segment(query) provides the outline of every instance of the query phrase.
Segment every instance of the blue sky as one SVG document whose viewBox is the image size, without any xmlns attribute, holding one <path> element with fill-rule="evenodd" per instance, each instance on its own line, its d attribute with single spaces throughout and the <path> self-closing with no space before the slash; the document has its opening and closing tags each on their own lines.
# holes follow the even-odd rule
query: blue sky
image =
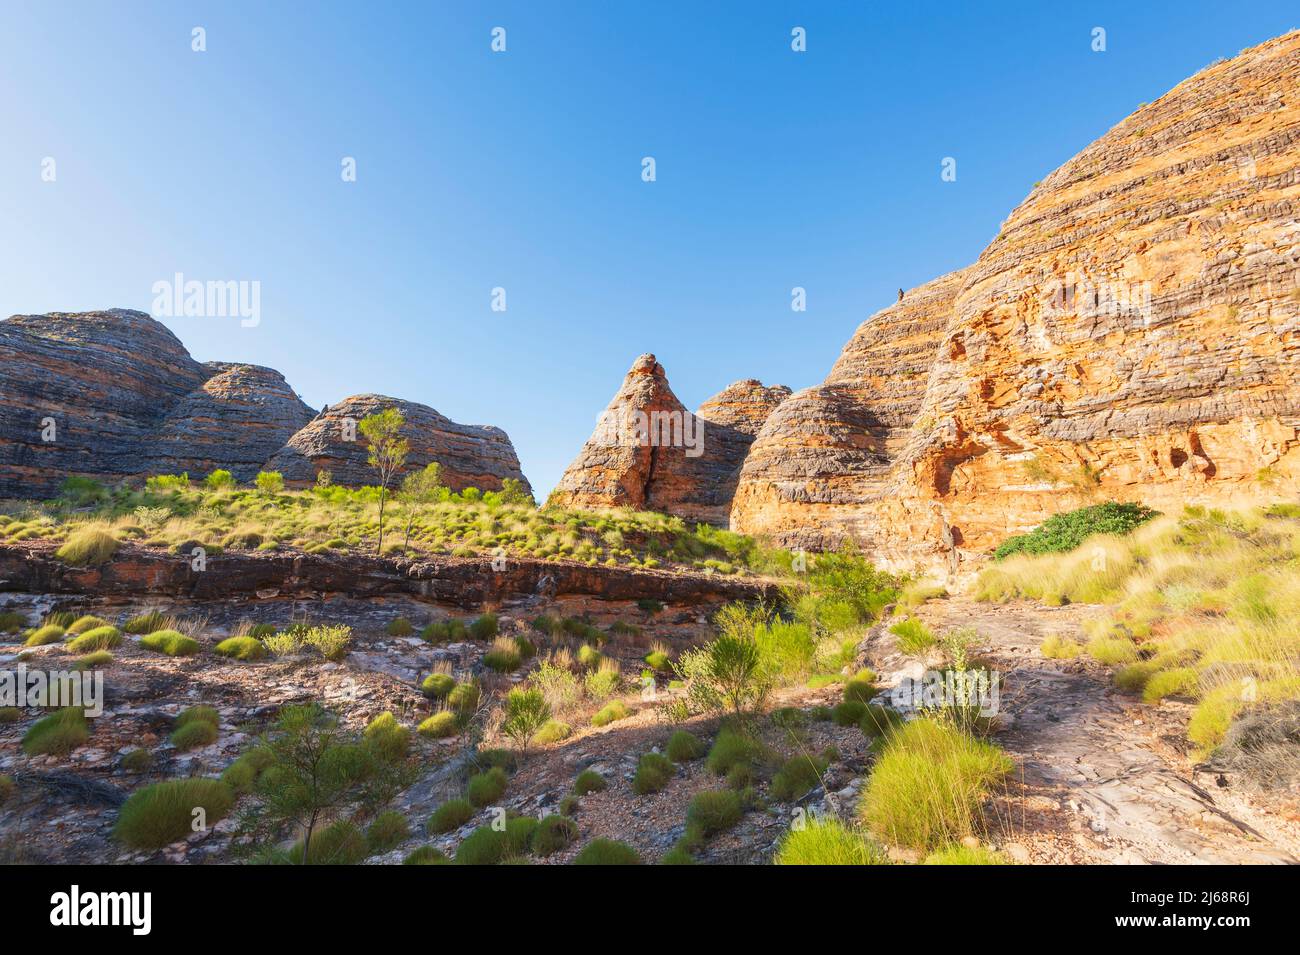
<svg viewBox="0 0 1300 955">
<path fill-rule="evenodd" d="M 690 408 L 738 378 L 803 387 L 820 382 L 855 326 L 906 288 L 972 262 L 1035 182 L 1132 111 L 1214 60 L 1300 25 L 1293 3 L 968 4 L 764 3 L 73 4 L 7 2 L 0 18 L 0 314 L 152 305 L 154 283 L 172 277 L 261 282 L 261 324 L 245 329 L 235 318 L 166 318 L 196 358 L 248 361 L 276 367 L 314 407 L 366 390 L 423 402 L 459 421 L 505 427 L 539 493 L 553 486 L 638 353 L 656 352 L 679 396 Z M 791 287 L 807 288 L 807 312 L 790 311 Z M 792 27 L 807 29 L 807 52 L 790 50 Z M 507 312 L 490 310 L 492 288 L 506 288 Z M 342 157 L 356 157 L 357 181 L 341 180 Z M 940 162 L 957 158 L 957 181 L 941 181 Z M 495 26 L 506 28 L 506 53 L 489 49 Z M 1106 53 L 1091 51 L 1093 27 L 1106 28 Z M 658 181 L 641 181 L 644 156 L 655 157 Z M 191 50 L 193 27 L 206 29 L 207 52 Z M 41 181 L 44 158 L 55 158 L 56 181 Z"/>
</svg>

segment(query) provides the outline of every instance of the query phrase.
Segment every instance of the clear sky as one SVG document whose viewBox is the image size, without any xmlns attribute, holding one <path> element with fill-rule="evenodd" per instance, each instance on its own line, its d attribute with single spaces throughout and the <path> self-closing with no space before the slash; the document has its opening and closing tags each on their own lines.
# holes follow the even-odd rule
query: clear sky
<svg viewBox="0 0 1300 955">
<path fill-rule="evenodd" d="M 1295 3 L 762 3 L 106 3 L 3 2 L 0 20 L 0 314 L 153 305 L 153 284 L 182 272 L 188 279 L 261 282 L 261 324 L 247 329 L 235 317 L 166 318 L 196 357 L 275 366 L 314 407 L 368 390 L 426 403 L 456 420 L 506 428 L 539 495 L 556 483 L 637 354 L 654 351 L 689 408 L 742 377 L 806 388 L 822 379 L 855 326 L 907 288 L 972 262 L 1031 186 L 1125 116 L 1211 62 L 1300 25 Z M 790 310 L 792 287 L 807 288 L 807 312 Z M 642 182 L 642 157 L 655 157 L 657 182 Z M 943 157 L 957 159 L 957 181 L 941 181 Z M 791 50 L 793 27 L 806 28 L 807 52 Z M 492 52 L 492 28 L 506 28 L 506 52 Z M 342 181 L 342 159 L 356 157 L 356 182 Z M 506 289 L 506 312 L 490 309 L 493 288 Z M 192 28 L 205 28 L 206 52 L 192 51 Z M 1092 51 L 1095 26 L 1106 29 L 1106 52 Z M 42 180 L 45 159 L 54 158 L 55 181 Z"/>
</svg>

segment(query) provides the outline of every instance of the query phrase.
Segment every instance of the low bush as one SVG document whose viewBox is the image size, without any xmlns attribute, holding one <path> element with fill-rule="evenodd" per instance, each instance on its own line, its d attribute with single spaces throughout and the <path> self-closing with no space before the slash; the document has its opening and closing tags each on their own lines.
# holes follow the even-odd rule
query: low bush
<svg viewBox="0 0 1300 955">
<path fill-rule="evenodd" d="M 982 847 L 969 847 L 958 843 L 931 853 L 923 860 L 923 865 L 1009 865 L 1008 860 L 995 851 Z"/>
<path fill-rule="evenodd" d="M 603 776 L 594 770 L 585 770 L 579 774 L 574 783 L 573 792 L 580 796 L 605 790 L 608 784 Z"/>
<path fill-rule="evenodd" d="M 888 865 L 888 859 L 883 850 L 864 834 L 846 825 L 835 816 L 811 820 L 798 829 L 790 829 L 783 838 L 773 858 L 776 865 Z"/>
<path fill-rule="evenodd" d="M 153 754 L 148 749 L 138 748 L 131 750 L 122 756 L 120 763 L 121 768 L 128 772 L 137 773 L 145 772 L 152 768 L 155 762 Z"/>
<path fill-rule="evenodd" d="M 68 642 L 67 649 L 73 653 L 85 653 L 98 650 L 109 650 L 121 645 L 123 637 L 116 627 L 106 625 L 87 630 Z"/>
<path fill-rule="evenodd" d="M 414 632 L 414 626 L 404 617 L 398 617 L 388 623 L 385 628 L 385 632 L 391 636 L 407 636 Z"/>
<path fill-rule="evenodd" d="M 908 618 L 892 625 L 888 630 L 897 637 L 898 646 L 901 652 L 908 655 L 922 655 L 936 644 L 938 638 L 927 628 L 923 622 L 915 618 Z"/>
<path fill-rule="evenodd" d="M 612 723 L 630 716 L 631 712 L 622 701 L 614 700 L 607 704 L 593 715 L 591 719 L 591 725 L 598 727 L 603 727 Z"/>
<path fill-rule="evenodd" d="M 482 826 L 475 829 L 462 840 L 455 853 L 455 863 L 461 865 L 494 865 L 499 863 L 506 857 L 508 846 L 506 832 L 496 830 L 489 826 Z"/>
<path fill-rule="evenodd" d="M 267 655 L 267 650 L 261 641 L 252 636 L 233 636 L 218 643 L 214 648 L 214 652 L 224 657 L 242 661 L 255 661 L 264 659 Z"/>
<path fill-rule="evenodd" d="M 844 687 L 843 695 L 844 701 L 855 701 L 865 704 L 875 697 L 878 691 L 876 684 L 878 678 L 876 674 L 868 668 L 859 671 L 847 681 Z"/>
<path fill-rule="evenodd" d="M 751 766 L 760 757 L 762 750 L 761 745 L 751 737 L 729 726 L 724 726 L 717 735 L 706 760 L 706 768 L 715 775 L 726 776 L 737 766 Z"/>
<path fill-rule="evenodd" d="M 705 755 L 706 749 L 702 741 L 693 734 L 685 730 L 679 730 L 674 732 L 668 741 L 665 750 L 667 757 L 674 762 L 678 763 L 698 759 Z"/>
<path fill-rule="evenodd" d="M 730 789 L 699 792 L 693 797 L 688 805 L 686 821 L 688 830 L 702 837 L 708 837 L 732 827 L 740 820 L 743 814 L 743 804 L 740 794 Z"/>
<path fill-rule="evenodd" d="M 575 857 L 572 864 L 577 865 L 636 865 L 641 864 L 640 856 L 634 848 L 622 842 L 603 838 L 598 838 L 587 844 Z"/>
<path fill-rule="evenodd" d="M 546 856 L 566 848 L 578 839 L 579 830 L 575 821 L 563 815 L 551 814 L 541 819 L 532 836 L 531 849 L 537 856 Z"/>
<path fill-rule="evenodd" d="M 785 762 L 772 779 L 770 790 L 775 798 L 782 801 L 793 801 L 801 797 L 815 787 L 821 784 L 822 777 L 829 765 L 827 760 L 819 756 L 800 753 L 792 757 Z"/>
<path fill-rule="evenodd" d="M 519 649 L 514 640 L 508 637 L 501 636 L 494 639 L 490 649 L 483 655 L 483 663 L 491 669 L 500 673 L 510 672 L 518 668 L 522 660 Z"/>
<path fill-rule="evenodd" d="M 0 632 L 7 633 L 19 631 L 27 625 L 27 619 L 25 614 L 15 611 L 0 612 Z"/>
<path fill-rule="evenodd" d="M 53 625 L 45 625 L 30 631 L 27 635 L 23 645 L 27 647 L 36 647 L 63 641 L 66 631 L 61 627 Z"/>
<path fill-rule="evenodd" d="M 339 820 L 314 833 L 305 853 L 307 865 L 356 865 L 369 855 L 369 847 L 366 836 L 351 821 Z M 304 863 L 304 845 L 300 840 L 285 854 L 272 856 L 276 862 L 299 865 Z"/>
<path fill-rule="evenodd" d="M 444 738 L 456 735 L 460 729 L 459 721 L 457 715 L 451 711 L 441 711 L 431 715 L 419 724 L 417 731 L 420 735 L 432 738 Z"/>
<path fill-rule="evenodd" d="M 160 611 L 153 610 L 129 619 L 122 628 L 126 633 L 134 635 L 142 635 L 152 633 L 163 629 L 166 618 Z"/>
<path fill-rule="evenodd" d="M 659 791 L 666 787 L 675 772 L 675 767 L 672 761 L 662 754 L 650 752 L 641 755 L 632 785 L 633 792 L 639 795 L 645 795 Z"/>
<path fill-rule="evenodd" d="M 1014 554 L 1031 554 L 1058 553 L 1074 550 L 1087 538 L 1100 534 L 1124 536 L 1142 524 L 1157 516 L 1158 512 L 1140 504 L 1109 502 L 1054 515 L 1030 533 L 1010 538 L 998 546 L 993 553 L 994 561 L 1000 561 Z"/>
<path fill-rule="evenodd" d="M 488 771 L 471 776 L 467 784 L 466 794 L 470 802 L 477 807 L 483 807 L 493 804 L 504 794 L 508 784 L 508 778 L 504 770 L 499 767 L 494 767 Z"/>
<path fill-rule="evenodd" d="M 87 527 L 73 531 L 55 553 L 55 557 L 59 560 L 75 566 L 98 566 L 108 562 L 116 552 L 118 545 L 117 539 L 107 531 L 97 527 Z"/>
<path fill-rule="evenodd" d="M 437 808 L 431 816 L 427 824 L 428 832 L 436 834 L 443 834 L 459 828 L 469 822 L 475 814 L 475 808 L 467 799 L 457 798 L 444 803 Z"/>
<path fill-rule="evenodd" d="M 1179 667 L 1154 673 L 1147 681 L 1143 691 L 1144 702 L 1153 703 L 1170 696 L 1194 698 L 1198 689 L 1199 679 L 1196 669 L 1188 667 Z"/>
<path fill-rule="evenodd" d="M 376 717 L 368 724 L 363 733 L 363 738 L 366 743 L 381 759 L 391 762 L 403 759 L 408 755 L 410 740 L 410 730 L 400 723 L 391 712 L 386 712 Z"/>
<path fill-rule="evenodd" d="M 90 727 L 82 710 L 71 706 L 41 718 L 29 727 L 23 737 L 22 744 L 24 753 L 29 756 L 40 755 L 64 756 L 85 742 L 90 737 Z"/>
<path fill-rule="evenodd" d="M 142 850 L 156 850 L 188 837 L 192 832 L 196 809 L 202 809 L 205 823 L 209 828 L 226 816 L 235 803 L 235 795 L 230 786 L 218 780 L 194 777 L 161 782 L 138 790 L 121 806 L 113 832 L 114 837 L 130 848 Z"/>
<path fill-rule="evenodd" d="M 421 846 L 407 855 L 403 861 L 403 865 L 444 865 L 451 864 L 451 860 L 445 853 L 433 846 Z"/>
<path fill-rule="evenodd" d="M 484 641 L 496 636 L 498 632 L 498 618 L 495 613 L 487 612 L 478 617 L 469 627 L 470 636 L 475 640 Z"/>
<path fill-rule="evenodd" d="M 833 721 L 836 725 L 846 727 L 858 724 L 866 713 L 866 704 L 858 701 L 850 699 L 841 702 L 833 707 L 831 711 Z"/>
<path fill-rule="evenodd" d="M 173 630 L 161 630 L 142 637 L 139 642 L 143 648 L 173 657 L 182 656 L 190 656 L 198 653 L 200 649 L 200 643 L 192 638 Z"/>
<path fill-rule="evenodd" d="M 541 727 L 533 738 L 534 744 L 544 745 L 562 741 L 572 735 L 572 726 L 568 723 L 554 719 L 550 719 Z"/>
<path fill-rule="evenodd" d="M 901 714 L 894 710 L 875 704 L 868 704 L 858 725 L 863 734 L 870 738 L 874 738 L 886 735 L 905 724 L 906 720 Z"/>
<path fill-rule="evenodd" d="M 859 806 L 860 819 L 876 834 L 894 844 L 926 850 L 953 843 L 975 833 L 982 822 L 983 805 L 995 787 L 1012 769 L 1012 761 L 998 748 L 934 719 L 915 719 L 891 734 L 870 776 Z"/>
<path fill-rule="evenodd" d="M 275 756 L 271 749 L 263 746 L 255 746 L 242 754 L 224 770 L 221 777 L 222 781 L 231 786 L 236 793 L 245 794 L 253 791 L 263 771 L 275 761 Z"/>
<path fill-rule="evenodd" d="M 410 833 L 410 828 L 405 816 L 401 813 L 394 810 L 387 810 L 378 814 L 368 827 L 366 833 L 366 838 L 369 850 L 373 853 L 382 853 L 390 851 L 407 839 Z"/>
<path fill-rule="evenodd" d="M 441 699 L 447 697 L 455 686 L 457 681 L 450 674 L 439 672 L 433 672 L 422 681 L 421 690 L 427 696 L 434 699 Z"/>
<path fill-rule="evenodd" d="M 476 683 L 464 682 L 456 685 L 447 696 L 447 702 L 450 707 L 462 713 L 471 713 L 477 708 L 480 698 L 480 688 Z"/>
</svg>

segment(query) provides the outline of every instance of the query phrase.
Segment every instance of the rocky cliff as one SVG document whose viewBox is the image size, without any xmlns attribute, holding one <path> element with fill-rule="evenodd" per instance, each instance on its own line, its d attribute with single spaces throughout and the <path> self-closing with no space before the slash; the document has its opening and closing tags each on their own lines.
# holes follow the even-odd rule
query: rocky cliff
<svg viewBox="0 0 1300 955">
<path fill-rule="evenodd" d="M 652 353 L 638 357 L 612 400 L 600 417 L 594 433 L 565 472 L 552 495 L 552 503 L 579 508 L 620 507 L 664 511 L 692 520 L 725 525 L 740 469 L 752 441 L 770 412 L 791 393 L 785 386 L 766 387 L 756 380 L 739 381 L 704 403 L 694 415 L 688 411 L 672 391 L 663 368 Z"/>
<path fill-rule="evenodd" d="M 1300 480 L 1300 33 L 1293 32 L 1198 73 L 1128 118 L 1036 186 L 973 266 L 913 291 L 860 328 L 823 386 L 795 395 L 766 423 L 745 464 L 731 514 L 733 527 L 797 543 L 828 547 L 849 536 L 896 563 L 953 566 L 1053 513 L 1099 499 L 1139 500 L 1172 511 L 1187 503 L 1236 504 L 1257 497 L 1295 495 Z M 874 333 L 897 320 L 916 336 L 918 376 L 885 397 L 891 362 Z"/>
<path fill-rule="evenodd" d="M 314 418 L 297 432 L 267 461 L 267 469 L 280 472 L 289 486 L 305 486 L 315 482 L 318 471 L 329 470 L 334 483 L 352 486 L 375 483 L 375 472 L 367 463 L 367 443 L 355 426 L 361 420 L 388 407 L 395 407 L 405 418 L 403 433 L 410 446 L 406 464 L 408 472 L 437 460 L 444 484 L 456 491 L 471 486 L 486 490 L 500 490 L 504 479 L 513 478 L 529 488 L 507 434 L 497 427 L 457 424 L 426 405 L 370 394 L 348 397 Z"/>
<path fill-rule="evenodd" d="M 65 478 L 76 474 L 110 482 L 151 474 L 188 472 L 195 479 L 222 467 L 246 482 L 260 470 L 284 467 L 288 481 L 307 483 L 315 480 L 315 458 L 332 463 L 336 483 L 357 485 L 374 481 L 365 465 L 364 441 L 343 449 L 333 448 L 324 431 L 328 415 L 316 417 L 275 370 L 247 364 L 196 362 L 170 330 L 144 313 L 127 309 L 90 312 L 16 315 L 0 323 L 0 497 L 46 498 L 56 494 Z M 352 412 L 358 420 L 385 403 L 397 404 L 407 415 L 412 467 L 438 459 L 451 486 L 498 489 L 504 476 L 522 479 L 517 458 L 506 434 L 497 428 L 459 425 L 423 406 L 374 396 L 351 398 L 330 411 L 335 418 Z"/>
</svg>

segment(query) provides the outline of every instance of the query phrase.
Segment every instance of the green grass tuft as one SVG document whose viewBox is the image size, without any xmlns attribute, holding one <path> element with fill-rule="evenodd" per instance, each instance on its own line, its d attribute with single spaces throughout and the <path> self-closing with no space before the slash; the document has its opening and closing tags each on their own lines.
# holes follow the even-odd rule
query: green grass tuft
<svg viewBox="0 0 1300 955">
<path fill-rule="evenodd" d="M 773 860 L 776 865 L 829 865 L 840 866 L 889 864 L 884 851 L 865 835 L 847 826 L 837 818 L 828 817 L 807 822 L 801 828 L 788 831 L 781 841 Z"/>
<path fill-rule="evenodd" d="M 204 821 L 209 828 L 226 816 L 234 804 L 235 794 L 229 786 L 217 780 L 195 777 L 161 782 L 136 791 L 122 805 L 113 832 L 114 837 L 130 848 L 144 850 L 156 850 L 192 835 L 196 809 L 202 809 Z"/>
<path fill-rule="evenodd" d="M 598 838 L 587 844 L 575 857 L 572 864 L 577 865 L 641 865 L 641 858 L 634 848 L 624 843 L 610 839 Z"/>
<path fill-rule="evenodd" d="M 141 647 L 173 657 L 182 656 L 191 656 L 197 654 L 200 649 L 200 644 L 192 638 L 173 630 L 161 630 L 142 637 L 139 642 Z"/>
</svg>

